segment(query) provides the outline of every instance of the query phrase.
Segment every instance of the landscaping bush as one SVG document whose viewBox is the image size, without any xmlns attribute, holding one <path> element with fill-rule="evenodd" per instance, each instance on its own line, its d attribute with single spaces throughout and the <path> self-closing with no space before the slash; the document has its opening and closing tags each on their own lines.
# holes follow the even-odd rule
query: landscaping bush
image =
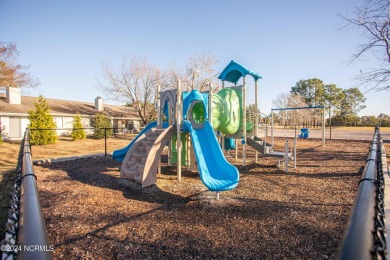
<svg viewBox="0 0 390 260">
<path fill-rule="evenodd" d="M 73 127 L 71 135 L 72 139 L 72 140 L 76 141 L 77 140 L 81 140 L 86 139 L 86 134 L 83 128 L 83 126 L 81 122 L 81 118 L 78 114 L 74 116 Z"/>
<path fill-rule="evenodd" d="M 105 137 L 105 129 L 103 128 L 108 128 L 106 129 L 106 133 L 107 137 L 111 137 L 113 135 L 112 124 L 110 119 L 104 114 L 96 114 L 94 120 L 93 118 L 92 124 L 95 129 L 94 130 L 93 137 L 97 139 L 101 139 Z"/>
<path fill-rule="evenodd" d="M 53 118 L 49 112 L 50 108 L 45 100 L 41 95 L 36 103 L 35 101 L 35 110 L 28 111 L 28 118 L 30 122 L 29 128 L 34 129 L 34 128 L 43 129 L 49 129 L 47 130 L 31 130 L 31 137 L 30 141 L 32 145 L 40 145 L 53 144 L 57 141 L 58 137 L 56 130 L 49 130 L 51 129 L 55 129 L 56 125 Z"/>
</svg>

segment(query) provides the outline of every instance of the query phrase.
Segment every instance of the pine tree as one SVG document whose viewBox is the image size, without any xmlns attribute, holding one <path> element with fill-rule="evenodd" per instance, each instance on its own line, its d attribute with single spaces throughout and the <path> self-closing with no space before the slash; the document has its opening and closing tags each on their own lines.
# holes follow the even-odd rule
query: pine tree
<svg viewBox="0 0 390 260">
<path fill-rule="evenodd" d="M 94 138 L 100 139 L 104 138 L 105 134 L 105 129 L 103 128 L 107 128 L 106 131 L 106 133 L 107 137 L 111 137 L 113 134 L 112 125 L 111 121 L 105 114 L 99 113 L 100 114 L 96 114 L 94 119 L 92 123 L 93 123 L 94 131 L 94 135 L 93 133 Z"/>
<path fill-rule="evenodd" d="M 41 129 L 55 129 L 56 125 L 53 118 L 49 112 L 50 108 L 43 96 L 40 96 L 37 102 L 35 102 L 35 110 L 28 111 L 28 118 L 30 122 L 29 128 L 34 129 L 34 128 Z M 58 140 L 58 136 L 55 130 L 31 130 L 31 137 L 30 141 L 32 145 L 38 145 L 53 144 Z"/>
<path fill-rule="evenodd" d="M 86 134 L 83 128 L 83 126 L 81 122 L 81 118 L 79 114 L 78 114 L 73 117 L 74 121 L 73 122 L 73 127 L 71 135 L 73 140 L 75 141 L 77 140 L 81 140 L 86 139 Z"/>
</svg>

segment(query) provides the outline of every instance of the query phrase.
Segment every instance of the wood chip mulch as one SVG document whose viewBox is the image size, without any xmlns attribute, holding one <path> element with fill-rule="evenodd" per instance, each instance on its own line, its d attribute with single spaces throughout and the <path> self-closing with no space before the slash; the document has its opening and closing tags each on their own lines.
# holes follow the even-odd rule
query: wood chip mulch
<svg viewBox="0 0 390 260">
<path fill-rule="evenodd" d="M 158 177 L 157 185 L 142 189 L 136 184 L 126 179 L 119 178 L 118 163 L 109 158 L 94 158 L 35 166 L 41 202 L 51 245 L 55 248 L 54 257 L 60 259 L 194 259 L 227 258 L 320 259 L 335 258 L 338 246 L 347 222 L 370 144 L 369 142 L 349 141 L 328 141 L 324 149 L 318 140 L 299 140 L 297 169 L 286 173 L 276 167 L 277 160 L 273 158 L 261 158 L 254 164 L 254 151 L 248 147 L 249 164 L 243 167 L 236 163 L 240 173 L 240 183 L 235 190 L 221 193 L 219 201 L 215 200 L 215 194 L 208 191 L 199 178 L 198 174 L 183 170 L 182 181 L 176 180 L 176 169 L 166 165 L 167 156 L 163 155 L 162 172 Z M 277 148 L 282 149 L 284 140 L 277 139 Z M 229 161 L 234 162 L 233 158 L 228 156 Z"/>
</svg>

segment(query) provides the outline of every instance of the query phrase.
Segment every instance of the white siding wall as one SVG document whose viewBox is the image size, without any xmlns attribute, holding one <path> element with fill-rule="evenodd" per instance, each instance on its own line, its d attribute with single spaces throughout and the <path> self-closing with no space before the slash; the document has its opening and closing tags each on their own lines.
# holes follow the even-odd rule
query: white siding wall
<svg viewBox="0 0 390 260">
<path fill-rule="evenodd" d="M 1 123 L 2 136 L 5 140 L 9 135 L 9 117 L 7 116 L 2 116 L 0 117 Z"/>
<path fill-rule="evenodd" d="M 21 139 L 24 135 L 25 129 L 28 127 L 29 123 L 27 116 L 0 116 L 1 123 L 2 135 L 4 139 L 9 139 L 10 135 L 9 131 L 10 131 L 10 117 L 19 119 L 19 125 L 20 125 L 18 133 L 13 133 L 11 136 L 16 136 L 16 134 L 21 137 L 12 139 Z M 73 126 L 73 116 L 54 116 L 54 120 L 56 124 L 57 128 L 64 128 L 71 129 Z M 84 127 L 88 128 L 92 127 L 91 122 L 91 118 L 88 116 L 81 116 L 81 122 Z M 70 134 L 71 130 L 57 130 L 58 135 Z M 139 130 L 140 126 L 140 121 L 134 121 L 134 127 Z M 91 134 L 94 130 L 86 130 L 86 134 Z"/>
<path fill-rule="evenodd" d="M 56 128 L 59 129 L 64 128 L 63 125 L 63 117 L 61 116 L 54 116 L 54 121 L 56 125 Z M 57 130 L 57 133 L 59 136 L 68 134 L 69 131 L 67 130 Z"/>
<path fill-rule="evenodd" d="M 21 118 L 21 126 L 22 136 L 23 138 L 25 133 L 27 126 L 28 128 L 29 122 L 28 118 Z"/>
<path fill-rule="evenodd" d="M 73 126 L 73 117 L 63 117 L 63 127 L 66 128 L 72 128 Z"/>
<path fill-rule="evenodd" d="M 19 127 L 18 131 L 10 134 L 10 120 L 10 116 L 0 116 L 2 132 L 2 137 L 5 139 L 19 139 L 23 137 L 26 129 L 28 127 L 29 121 L 27 117 L 21 117 L 19 116 L 11 117 L 14 120 L 19 120 Z M 12 137 L 14 138 L 9 138 Z"/>
<path fill-rule="evenodd" d="M 92 127 L 91 123 L 91 119 L 88 117 L 82 117 L 81 120 L 83 126 L 87 128 Z"/>
<path fill-rule="evenodd" d="M 56 128 L 63 128 L 63 117 L 55 116 L 57 117 L 54 117 L 55 125 L 56 123 Z"/>
</svg>

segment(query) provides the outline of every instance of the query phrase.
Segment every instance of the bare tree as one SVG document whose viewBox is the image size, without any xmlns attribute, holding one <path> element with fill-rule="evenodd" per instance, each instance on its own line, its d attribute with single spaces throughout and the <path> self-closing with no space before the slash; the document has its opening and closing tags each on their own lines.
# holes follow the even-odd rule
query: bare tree
<svg viewBox="0 0 390 260">
<path fill-rule="evenodd" d="M 218 74 L 214 68 L 217 62 L 216 58 L 210 54 L 206 53 L 198 53 L 190 57 L 184 69 L 177 68 L 171 68 L 170 73 L 171 79 L 168 81 L 173 82 L 171 81 L 179 79 L 182 81 L 183 89 L 189 91 L 194 90 L 198 90 L 202 92 L 209 90 L 209 83 L 212 82 L 214 87 L 213 90 L 216 90 L 220 88 L 220 84 L 218 78 L 217 79 Z"/>
<path fill-rule="evenodd" d="M 278 95 L 276 99 L 273 100 L 273 105 L 277 108 L 294 108 L 303 107 L 307 106 L 305 102 L 305 98 L 299 94 L 295 93 L 290 93 L 286 92 Z M 310 116 L 310 112 L 305 110 L 280 110 L 279 115 L 281 119 L 281 123 L 285 127 L 290 126 L 299 125 L 304 122 L 309 120 Z"/>
<path fill-rule="evenodd" d="M 24 71 L 29 67 L 23 66 L 17 63 L 16 58 L 19 53 L 15 43 L 10 43 L 0 42 L 0 88 L 9 87 L 36 87 L 39 83 L 38 79 L 32 77 L 29 73 Z"/>
<path fill-rule="evenodd" d="M 126 103 L 135 109 L 144 124 L 149 123 L 152 119 L 156 117 L 156 112 L 155 105 L 157 101 L 157 97 L 156 93 L 158 84 L 165 86 L 165 77 L 163 72 L 158 68 L 144 59 L 137 57 L 130 58 L 124 57 L 122 63 L 118 69 L 107 63 L 102 63 L 103 80 L 98 80 L 98 88 L 102 90 L 107 96 L 113 100 Z"/>
<path fill-rule="evenodd" d="M 289 115 L 290 120 L 290 124 L 291 126 L 300 125 L 302 122 L 307 121 L 310 116 L 310 115 L 309 111 L 305 110 L 291 110 L 290 112 L 289 110 L 290 117 Z M 288 107 L 295 108 L 301 107 L 305 107 L 306 106 L 305 99 L 301 95 L 291 93 L 287 100 L 288 104 Z"/>
<path fill-rule="evenodd" d="M 290 95 L 290 93 L 286 92 L 284 93 L 282 93 L 278 94 L 276 98 L 272 101 L 273 105 L 277 108 L 283 109 L 288 107 L 288 99 Z M 281 120 L 280 124 L 284 125 L 285 127 L 287 124 L 288 118 L 288 114 L 287 111 L 283 110 L 281 110 L 280 109 L 279 114 Z"/>
<path fill-rule="evenodd" d="M 284 108 L 288 107 L 288 98 L 290 95 L 290 93 L 286 92 L 278 94 L 276 98 L 272 101 L 273 105 L 277 108 Z"/>
<path fill-rule="evenodd" d="M 366 40 L 364 43 L 360 44 L 358 50 L 352 57 L 350 62 L 354 62 L 368 52 L 371 51 L 379 63 L 377 68 L 372 68 L 361 70 L 361 73 L 356 78 L 361 84 L 363 86 L 367 87 L 371 90 L 386 90 L 390 89 L 389 81 L 390 79 L 390 37 L 389 33 L 390 27 L 390 12 L 389 14 L 390 1 L 386 0 L 365 0 L 363 6 L 355 8 L 354 16 L 352 17 L 341 16 L 347 23 L 346 27 L 352 26 L 362 30 Z"/>
</svg>

